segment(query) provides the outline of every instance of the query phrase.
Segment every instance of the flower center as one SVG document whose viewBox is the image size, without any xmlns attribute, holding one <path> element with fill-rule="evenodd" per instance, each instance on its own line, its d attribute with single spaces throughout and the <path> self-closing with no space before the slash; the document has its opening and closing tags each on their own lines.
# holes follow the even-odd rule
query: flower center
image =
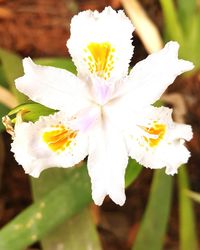
<svg viewBox="0 0 200 250">
<path fill-rule="evenodd" d="M 84 51 L 88 54 L 87 55 L 84 59 L 88 65 L 89 71 L 92 73 L 96 73 L 98 76 L 103 78 L 106 79 L 110 78 L 111 71 L 113 70 L 114 64 L 114 59 L 113 61 L 115 49 L 113 48 L 109 42 L 105 42 L 99 43 L 91 42 L 93 43 L 89 43 Z"/>
<path fill-rule="evenodd" d="M 67 148 L 65 147 L 69 147 L 71 143 L 75 138 L 77 136 L 77 132 L 72 130 L 68 128 L 66 128 L 62 125 L 59 125 L 54 127 L 49 131 L 45 131 L 43 134 L 43 140 L 48 146 L 52 151 L 56 152 L 61 151 L 63 151 Z"/>
<path fill-rule="evenodd" d="M 145 127 L 144 129 L 146 133 L 147 132 L 149 135 L 149 137 L 144 136 L 145 141 L 149 144 L 150 147 L 154 147 L 158 145 L 162 139 L 163 139 L 166 132 L 166 125 L 157 123 L 158 122 L 154 121 L 152 127 L 149 128 Z"/>
</svg>

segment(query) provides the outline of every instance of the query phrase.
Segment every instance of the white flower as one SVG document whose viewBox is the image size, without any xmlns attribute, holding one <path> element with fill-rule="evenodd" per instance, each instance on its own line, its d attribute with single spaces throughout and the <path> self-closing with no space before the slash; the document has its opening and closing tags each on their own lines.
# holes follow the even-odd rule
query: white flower
<svg viewBox="0 0 200 250">
<path fill-rule="evenodd" d="M 122 11 L 116 12 L 108 6 L 102 13 L 89 11 L 85 11 L 80 13 L 72 19 L 71 28 L 71 36 L 67 44 L 78 71 L 78 77 L 63 69 L 35 65 L 30 58 L 24 58 L 23 63 L 25 75 L 16 80 L 16 87 L 31 99 L 46 106 L 61 111 L 47 117 L 42 117 L 35 123 L 22 123 L 15 126 L 15 137 L 11 147 L 16 159 L 24 168 L 26 172 L 33 176 L 38 177 L 41 171 L 50 167 L 70 167 L 79 162 L 88 155 L 88 169 L 92 184 L 92 196 L 96 204 L 101 205 L 105 196 L 109 195 L 114 202 L 122 206 L 125 201 L 124 184 L 124 177 L 129 155 L 150 167 L 162 167 L 167 166 L 168 172 L 173 173 L 181 162 L 186 161 L 188 156 L 180 145 L 179 138 L 184 138 L 182 131 L 177 135 L 178 147 L 174 147 L 174 153 L 181 148 L 182 154 L 179 161 L 170 165 L 164 160 L 157 164 L 156 155 L 152 161 L 151 150 L 142 150 L 139 141 L 145 138 L 143 126 L 148 128 L 151 118 L 156 121 L 160 119 L 157 111 L 153 112 L 151 117 L 143 111 L 156 101 L 167 87 L 171 84 L 178 75 L 193 68 L 193 63 L 178 59 L 178 44 L 170 41 L 161 51 L 151 55 L 136 65 L 127 76 L 129 63 L 133 52 L 133 48 L 131 39 L 134 28 L 129 20 Z M 139 139 L 132 132 L 137 128 L 142 131 Z M 142 161 L 144 152 L 146 156 L 146 161 Z M 174 136 L 174 128 L 171 135 L 169 130 L 169 136 Z M 143 121 L 138 123 L 141 114 Z M 171 139 L 174 146 L 176 139 Z M 138 151 L 139 156 L 135 154 L 134 150 Z M 169 123 L 164 120 L 164 125 Z"/>
</svg>

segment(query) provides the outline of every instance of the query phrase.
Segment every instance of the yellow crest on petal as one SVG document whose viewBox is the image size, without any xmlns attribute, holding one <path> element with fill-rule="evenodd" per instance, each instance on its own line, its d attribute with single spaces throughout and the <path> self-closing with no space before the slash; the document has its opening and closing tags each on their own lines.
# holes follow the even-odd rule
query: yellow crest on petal
<svg viewBox="0 0 200 250">
<path fill-rule="evenodd" d="M 114 54 L 115 50 L 109 42 L 95 43 L 97 42 L 92 42 L 88 44 L 84 51 L 85 51 L 87 55 L 88 56 L 84 57 L 84 61 L 88 64 L 88 68 L 90 72 L 96 74 L 96 75 L 105 79 L 107 79 L 109 78 L 114 66 Z"/>
<path fill-rule="evenodd" d="M 147 142 L 150 147 L 154 147 L 158 145 L 162 139 L 163 139 L 166 132 L 166 125 L 164 124 L 160 124 L 155 121 L 154 122 L 152 126 L 148 128 L 148 127 L 143 128 L 145 131 L 146 132 L 150 135 L 149 137 L 144 136 L 145 141 Z M 153 137 L 151 138 L 151 135 L 154 136 L 155 136 L 155 138 Z"/>
<path fill-rule="evenodd" d="M 68 147 L 70 146 L 70 145 L 77 135 L 77 131 L 71 130 L 70 128 L 66 128 L 62 125 L 60 125 L 53 127 L 51 130 L 47 131 L 44 132 L 42 137 L 44 142 L 45 142 L 52 151 L 56 152 L 63 151 Z"/>
</svg>

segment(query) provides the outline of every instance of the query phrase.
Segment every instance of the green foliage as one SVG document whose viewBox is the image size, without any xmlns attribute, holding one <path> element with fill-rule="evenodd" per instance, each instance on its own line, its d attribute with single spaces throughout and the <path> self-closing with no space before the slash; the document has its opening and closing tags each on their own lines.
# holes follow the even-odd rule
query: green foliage
<svg viewBox="0 0 200 250">
<path fill-rule="evenodd" d="M 6 115 L 9 111 L 9 109 L 7 107 L 0 103 L 0 117 L 2 117 Z M 2 132 L 5 128 L 1 121 L 0 122 L 0 132 Z"/>
<path fill-rule="evenodd" d="M 38 120 L 40 116 L 47 116 L 56 112 L 56 110 L 51 109 L 38 103 L 33 102 L 22 104 L 19 105 L 15 108 L 11 110 L 8 114 L 12 119 L 12 122 L 15 123 L 16 121 L 15 115 L 16 116 L 18 112 L 22 112 L 22 115 L 23 121 L 27 122 L 29 121 L 34 122 Z"/>
<path fill-rule="evenodd" d="M 194 0 L 178 0 L 178 9 L 177 7 L 178 13 L 178 17 L 182 26 L 183 30 L 184 33 L 186 34 L 190 33 L 191 23 L 191 21 L 196 14 L 195 13 L 197 9 L 196 2 L 198 1 Z"/>
<path fill-rule="evenodd" d="M 51 66 L 59 68 L 65 69 L 75 74 L 76 74 L 76 68 L 73 63 L 71 59 L 63 58 L 37 58 L 39 59 L 34 59 L 34 62 L 41 65 L 47 66 Z"/>
<path fill-rule="evenodd" d="M 127 187 L 133 182 L 134 182 L 139 175 L 142 170 L 142 166 L 139 165 L 135 160 L 131 159 L 129 159 L 129 162 L 126 170 L 125 179 L 125 186 Z"/>
<path fill-rule="evenodd" d="M 88 245 L 90 245 L 96 250 L 100 250 L 100 244 L 96 230 L 95 226 L 92 219 L 89 208 L 86 207 L 78 214 L 67 220 L 65 220 L 50 231 L 49 234 L 42 238 L 41 244 L 43 245 L 43 250 L 48 249 L 56 249 L 58 245 L 62 245 L 64 249 L 68 249 L 73 250 L 80 249 L 87 250 Z M 68 185 L 68 181 L 72 176 L 71 170 L 61 169 L 56 168 L 44 172 L 39 179 L 32 179 L 32 188 L 34 200 L 37 202 L 38 201 L 47 195 L 48 195 L 49 191 L 55 189 L 62 182 Z M 66 193 L 64 192 L 58 195 L 65 197 Z M 90 190 L 87 190 L 87 196 L 89 197 Z M 80 175 L 81 183 L 83 177 Z M 77 169 L 76 172 L 80 170 L 81 171 L 83 169 Z M 87 178 L 87 182 L 90 182 L 89 178 Z M 86 168 L 86 166 L 82 167 L 78 167 L 80 168 Z M 73 189 L 73 186 L 67 188 Z M 68 197 L 69 203 L 71 198 Z M 82 193 L 83 197 L 86 193 Z M 85 169 L 84 173 L 88 171 Z M 76 196 L 75 199 L 79 199 Z M 62 206 L 62 202 L 60 205 Z"/>
<path fill-rule="evenodd" d="M 58 230 L 58 226 L 63 225 L 62 223 L 81 211 L 91 202 L 91 193 L 90 182 L 85 164 L 81 167 L 66 170 L 62 169 L 49 169 L 41 174 L 41 179 L 35 179 L 34 184 L 33 182 L 34 195 L 38 201 L 36 201 L 24 211 L 15 218 L 0 231 L 0 249 L 9 250 L 20 250 L 35 242 L 44 238 L 53 230 Z M 73 226 L 78 230 L 77 224 L 73 224 L 69 222 L 71 226 L 68 226 L 68 230 L 70 227 L 70 237 L 72 237 L 74 229 Z M 94 230 L 90 229 L 93 235 L 89 236 L 94 238 L 94 241 L 98 241 L 94 235 Z M 42 186 L 43 180 L 48 178 L 46 186 Z M 128 169 L 134 166 L 130 160 Z M 130 179 L 129 175 L 126 175 L 129 181 L 125 181 L 130 183 Z M 54 180 L 55 184 L 59 182 L 60 184 L 54 186 L 53 182 Z M 82 227 L 82 223 L 80 222 L 80 228 Z M 135 180 L 136 176 L 137 175 L 133 175 Z M 47 187 L 49 188 L 47 193 Z"/>
<path fill-rule="evenodd" d="M 14 80 L 19 77 L 23 75 L 22 58 L 18 55 L 12 52 L 2 49 L 0 49 L 0 58 L 1 66 L 3 70 L 4 76 L 11 92 L 21 101 L 19 102 L 24 102 L 28 99 L 26 97 L 17 90 L 14 84 Z"/>
<path fill-rule="evenodd" d="M 142 221 L 139 231 L 132 249 L 135 250 L 161 250 L 162 248 L 168 220 L 170 209 L 171 202 L 172 186 L 172 177 L 166 175 L 163 170 L 155 170 L 152 184 L 150 192 L 150 196 L 148 202 Z"/>
<path fill-rule="evenodd" d="M 19 94 L 19 93 L 16 89 L 13 84 L 14 82 L 15 76 L 20 76 L 21 74 L 21 61 L 20 57 L 12 53 L 2 49 L 0 49 L 0 85 L 6 88 L 12 88 L 12 90 L 15 94 Z M 7 107 L 0 103 L 0 117 L 2 117 L 6 115 L 9 111 L 9 110 Z M 5 128 L 0 120 L 0 132 L 4 130 Z M 17 67 L 16 65 L 17 63 Z"/>
<path fill-rule="evenodd" d="M 199 33 L 200 27 L 200 11 L 196 0 L 178 0 L 177 7 L 175 7 L 175 1 L 171 0 L 160 0 L 163 12 L 165 25 L 165 38 L 168 42 L 168 40 L 175 40 L 179 42 L 180 46 L 180 57 L 184 59 L 192 61 L 195 65 L 195 69 L 198 70 L 200 67 L 200 56 L 199 58 L 200 50 L 200 31 Z"/>
<path fill-rule="evenodd" d="M 87 171 L 85 166 L 71 170 L 71 173 L 66 175 L 66 180 L 58 185 L 53 189 L 48 192 L 43 198 L 36 202 L 24 211 L 3 228 L 0 232 L 0 249 L 5 250 L 20 250 L 25 248 L 29 245 L 36 241 L 42 239 L 49 232 L 68 219 L 82 210 L 91 200 L 90 182 L 88 176 Z M 52 173 L 52 178 L 54 179 L 59 178 Z"/>
<path fill-rule="evenodd" d="M 190 199 L 187 195 L 185 191 L 189 189 L 189 182 L 188 177 L 185 166 L 182 166 L 179 171 L 178 177 L 179 195 L 179 208 L 180 222 L 179 226 L 180 240 L 180 250 L 198 250 L 198 243 L 196 231 L 196 226 L 194 213 L 192 201 Z"/>
<path fill-rule="evenodd" d="M 67 249 L 74 250 L 80 250 L 78 249 L 85 250 L 92 249 L 96 250 L 100 250 L 101 248 L 100 242 L 96 230 L 94 223 L 91 217 L 90 209 L 89 208 L 85 208 L 78 214 L 69 219 L 64 223 L 58 227 L 53 230 L 48 236 L 43 238 L 42 243 L 43 250 L 47 249 L 48 250 L 53 250 L 57 249 L 58 246 L 62 246 L 64 250 L 69 250 Z"/>
<path fill-rule="evenodd" d="M 179 43 L 183 43 L 183 36 L 181 26 L 179 22 L 178 18 L 176 14 L 176 10 L 174 5 L 173 0 L 160 0 L 161 6 L 162 6 L 165 23 L 165 31 L 167 34 L 167 38 L 174 40 L 179 41 Z"/>
<path fill-rule="evenodd" d="M 7 84 L 7 83 L 4 72 L 3 68 L 0 62 L 0 85 L 6 88 L 8 87 Z"/>
</svg>

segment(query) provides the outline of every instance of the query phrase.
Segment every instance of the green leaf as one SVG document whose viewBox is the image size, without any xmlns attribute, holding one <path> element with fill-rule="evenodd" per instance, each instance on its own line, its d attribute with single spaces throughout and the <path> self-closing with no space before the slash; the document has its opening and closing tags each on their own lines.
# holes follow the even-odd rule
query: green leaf
<svg viewBox="0 0 200 250">
<path fill-rule="evenodd" d="M 84 208 L 91 200 L 90 182 L 87 173 L 86 166 L 74 169 L 73 170 L 69 169 L 72 172 L 67 181 L 62 183 L 52 190 L 43 198 L 36 202 L 19 215 L 3 228 L 0 232 L 0 249 L 5 250 L 20 250 L 24 249 L 29 245 L 44 237 L 49 232 L 54 229 L 59 225 L 63 223 L 63 221 L 68 219 L 72 216 L 76 214 Z"/>
<path fill-rule="evenodd" d="M 26 97 L 17 90 L 14 84 L 15 79 L 23 75 L 23 73 L 22 58 L 18 55 L 16 54 L 3 49 L 0 49 L 0 59 L 3 71 L 8 84 L 11 91 L 18 99 L 20 102 L 24 102 L 28 99 Z"/>
<path fill-rule="evenodd" d="M 48 235 L 43 238 L 41 243 L 44 249 L 52 250 L 56 249 L 57 245 L 62 245 L 64 249 L 68 249 L 73 250 L 80 249 L 87 250 L 89 244 L 93 247 L 92 249 L 99 250 L 101 249 L 99 239 L 97 234 L 96 229 L 91 216 L 89 208 L 86 208 L 74 217 L 69 220 L 65 221 L 60 225 L 53 229 Z M 37 201 L 46 195 L 51 190 L 57 187 L 58 183 L 65 182 L 68 186 L 68 181 L 71 177 L 71 172 L 61 168 L 57 168 L 50 171 L 45 171 L 42 176 L 38 179 L 32 179 L 32 188 L 33 192 L 34 200 Z M 73 197 L 73 199 L 78 199 L 78 197 Z M 65 196 L 65 193 L 59 194 Z M 69 188 L 73 189 L 73 185 Z M 77 224 L 79 225 L 77 228 Z"/>
<path fill-rule="evenodd" d="M 42 239 L 42 243 L 43 249 L 53 250 L 58 243 L 62 243 L 66 250 L 67 249 L 73 250 L 80 249 L 87 250 L 88 244 L 95 250 L 101 249 L 99 239 L 96 232 L 89 209 L 84 209 L 81 213 L 72 218 L 61 225 L 55 228 L 52 232 Z M 32 183 L 33 192 L 35 200 L 42 198 L 45 193 L 54 188 L 61 182 L 65 179 L 67 184 L 68 175 L 66 171 L 62 169 L 54 169 L 50 171 L 45 171 L 40 179 L 35 179 Z M 130 159 L 127 167 L 126 174 L 126 186 L 130 185 L 137 177 L 141 171 L 142 167 L 138 165 L 135 161 Z M 77 224 L 79 225 L 77 228 Z"/>
<path fill-rule="evenodd" d="M 47 66 L 51 66 L 59 68 L 65 69 L 75 74 L 76 74 L 76 68 L 73 63 L 71 59 L 63 58 L 36 58 L 38 59 L 34 59 L 34 62 L 41 65 Z"/>
<path fill-rule="evenodd" d="M 196 5 L 196 0 L 178 0 L 178 9 L 177 7 L 179 19 L 184 31 L 187 37 L 190 33 L 191 23 L 191 18 L 195 15 Z"/>
<path fill-rule="evenodd" d="M 38 120 L 40 116 L 47 116 L 56 112 L 56 110 L 51 109 L 38 103 L 30 102 L 28 103 L 26 103 L 18 105 L 17 107 L 11 110 L 8 114 L 10 117 L 14 116 L 14 118 L 12 118 L 12 122 L 15 123 L 16 120 L 15 117 L 16 114 L 21 111 L 23 112 L 22 117 L 23 115 L 23 121 L 27 122 L 30 121 L 34 122 Z"/>
<path fill-rule="evenodd" d="M 199 47 L 200 41 L 200 32 L 199 34 L 200 26 L 200 16 L 194 15 L 192 16 L 191 16 L 189 21 L 190 23 L 190 28 L 188 33 L 185 37 L 184 46 L 183 44 L 180 48 L 180 52 L 179 53 L 180 57 L 193 62 L 195 66 L 195 70 L 198 70 L 200 67 L 200 59 L 199 55 L 200 51 L 200 45 Z"/>
<path fill-rule="evenodd" d="M 0 188 L 1 192 L 3 191 L 1 190 L 3 185 L 2 186 L 3 182 L 2 184 L 3 174 L 3 169 L 4 171 L 3 167 L 5 163 L 5 157 L 6 159 L 5 151 L 5 147 L 4 143 L 5 145 L 4 140 L 2 134 L 0 134 L 0 167 L 1 165 L 0 172 Z"/>
<path fill-rule="evenodd" d="M 190 189 L 189 188 L 189 184 L 188 177 L 185 166 L 182 166 L 179 171 L 178 176 L 179 196 L 179 207 L 180 225 L 179 229 L 180 235 L 180 250 L 195 250 L 199 249 L 198 244 L 197 236 L 196 231 L 197 233 L 196 227 L 195 218 L 192 201 L 190 199 L 186 194 L 186 190 Z"/>
<path fill-rule="evenodd" d="M 182 46 L 184 44 L 184 40 L 183 35 L 182 28 L 179 22 L 178 17 L 176 13 L 176 8 L 175 10 L 174 2 L 171 0 L 160 0 L 160 2 L 163 12 L 165 27 L 165 31 L 167 36 L 167 40 L 175 40 L 179 42 Z"/>
<path fill-rule="evenodd" d="M 6 115 L 8 115 L 6 114 L 10 111 L 9 110 L 7 107 L 0 103 L 0 116 L 1 118 Z M 0 121 L 0 131 L 1 133 L 4 129 L 5 130 L 4 124 L 3 126 L 1 119 Z"/>
<path fill-rule="evenodd" d="M 0 63 L 0 85 L 6 88 L 8 88 L 7 82 L 6 79 L 2 65 Z"/>
<path fill-rule="evenodd" d="M 155 170 L 149 198 L 146 208 L 139 231 L 132 249 L 135 250 L 146 250 L 148 247 L 148 250 L 161 250 L 162 248 L 164 238 L 166 230 L 170 209 L 171 202 L 172 186 L 172 177 L 166 175 L 163 170 Z"/>
<path fill-rule="evenodd" d="M 83 210 L 77 215 L 71 218 L 57 228 L 54 229 L 48 236 L 49 237 L 45 237 L 42 241 L 43 250 L 47 249 L 48 250 L 53 250 L 57 249 L 58 245 L 64 247 L 61 249 L 79 250 L 77 249 L 86 250 L 91 249 L 100 250 L 101 246 L 99 240 L 91 215 L 89 208 L 86 208 Z"/>
<path fill-rule="evenodd" d="M 40 179 L 35 179 L 34 183 L 35 187 L 44 189 L 41 193 L 37 193 L 38 196 L 41 195 L 37 201 L 20 214 L 4 227 L 0 232 L 0 249 L 7 250 L 21 250 L 46 236 L 50 232 L 57 229 L 59 225 L 79 212 L 87 206 L 92 201 L 91 196 L 90 180 L 88 176 L 86 166 L 63 170 L 61 173 L 60 169 L 49 169 L 41 174 L 41 179 L 45 178 L 45 175 L 51 176 L 51 178 L 56 183 L 60 181 L 60 184 L 53 187 L 53 182 L 51 182 L 51 190 L 44 196 L 43 196 L 46 191 L 46 187 L 39 186 Z M 61 181 L 65 175 L 65 181 Z M 136 175 L 132 174 L 134 180 L 135 176 Z M 129 164 L 132 164 L 131 159 Z M 130 183 L 131 179 L 127 182 Z M 127 169 L 129 169 L 129 165 Z"/>
<path fill-rule="evenodd" d="M 195 67 L 196 70 L 200 69 L 200 45 L 199 47 L 200 43 L 200 14 L 196 15 L 191 18 L 190 31 L 190 35 L 188 40 L 187 41 L 188 48 L 190 51 L 187 50 L 187 47 L 186 50 L 188 54 L 188 58 L 190 59 L 191 57 L 191 61 L 194 63 Z"/>
<path fill-rule="evenodd" d="M 141 171 L 144 168 L 138 164 L 135 160 L 131 159 L 129 159 L 129 162 L 126 170 L 125 179 L 125 186 L 127 187 L 133 182 L 134 182 L 139 175 Z"/>
</svg>

